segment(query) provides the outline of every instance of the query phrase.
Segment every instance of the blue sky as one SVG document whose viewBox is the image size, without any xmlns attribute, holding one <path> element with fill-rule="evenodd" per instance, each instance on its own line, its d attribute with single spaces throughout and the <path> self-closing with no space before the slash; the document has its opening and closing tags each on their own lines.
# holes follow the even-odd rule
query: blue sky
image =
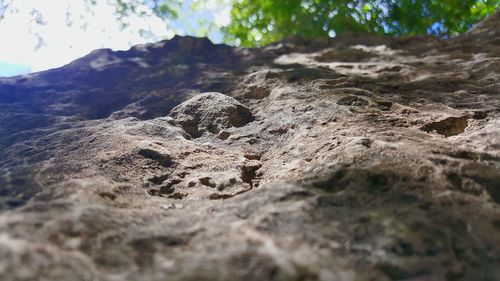
<svg viewBox="0 0 500 281">
<path fill-rule="evenodd" d="M 178 19 L 165 21 L 158 18 L 145 6 L 141 8 L 148 16 L 144 17 L 132 16 L 128 19 L 130 27 L 122 30 L 119 23 L 114 15 L 113 1 L 97 1 L 98 5 L 90 10 L 85 6 L 85 0 L 46 0 L 42 1 L 24 0 L 10 0 L 11 5 L 0 22 L 0 34 L 3 38 L 0 47 L 0 77 L 19 75 L 59 67 L 87 54 L 96 48 L 110 48 L 116 50 L 126 50 L 132 45 L 157 41 L 170 38 L 176 34 L 185 35 L 204 35 L 209 22 L 214 23 L 215 27 L 208 32 L 209 39 L 219 44 L 223 39 L 219 27 L 229 24 L 230 0 L 204 0 L 200 9 L 193 11 L 190 7 L 194 0 L 184 1 L 180 10 Z M 141 35 L 145 31 L 149 36 Z"/>
<path fill-rule="evenodd" d="M 31 67 L 28 65 L 18 64 L 14 63 L 2 62 L 0 60 L 0 76 L 3 77 L 7 77 L 12 76 L 29 73 L 31 72 Z"/>
</svg>

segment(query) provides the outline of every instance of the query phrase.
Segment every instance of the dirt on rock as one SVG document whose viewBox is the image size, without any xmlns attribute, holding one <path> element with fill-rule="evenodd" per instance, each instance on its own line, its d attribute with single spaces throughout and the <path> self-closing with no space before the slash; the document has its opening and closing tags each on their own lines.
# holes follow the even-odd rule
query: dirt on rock
<svg viewBox="0 0 500 281">
<path fill-rule="evenodd" d="M 185 37 L 134 47 L 128 51 L 98 50 L 64 67 L 25 76 L 0 79 L 0 280 L 152 280 L 500 280 L 500 13 L 495 14 L 465 34 L 448 40 L 425 37 L 394 38 L 357 34 L 344 34 L 332 39 L 307 40 L 294 37 L 262 48 L 246 49 L 211 44 L 208 40 Z"/>
</svg>

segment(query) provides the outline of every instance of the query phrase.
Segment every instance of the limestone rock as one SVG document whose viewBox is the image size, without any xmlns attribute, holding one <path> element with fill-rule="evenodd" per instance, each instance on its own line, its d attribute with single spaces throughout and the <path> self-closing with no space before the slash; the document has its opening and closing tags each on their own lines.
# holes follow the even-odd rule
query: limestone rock
<svg viewBox="0 0 500 281">
<path fill-rule="evenodd" d="M 200 94 L 183 103 L 172 109 L 169 115 L 179 124 L 183 127 L 185 131 L 195 138 L 199 137 L 205 132 L 209 132 L 213 134 L 218 134 L 221 129 L 227 129 L 233 127 L 241 127 L 254 120 L 253 116 L 249 109 L 233 98 L 219 93 L 213 92 Z"/>
<path fill-rule="evenodd" d="M 469 32 L 446 41 L 424 36 L 393 38 L 371 35 L 344 34 L 332 39 L 307 40 L 294 37 L 262 48 L 249 49 L 210 44 L 209 40 L 185 37 L 134 47 L 128 51 L 100 50 L 61 68 L 19 77 L 0 78 L 0 280 L 18 281 L 89 280 L 174 280 L 498 280 L 500 273 L 500 43 L 500 12 Z"/>
</svg>

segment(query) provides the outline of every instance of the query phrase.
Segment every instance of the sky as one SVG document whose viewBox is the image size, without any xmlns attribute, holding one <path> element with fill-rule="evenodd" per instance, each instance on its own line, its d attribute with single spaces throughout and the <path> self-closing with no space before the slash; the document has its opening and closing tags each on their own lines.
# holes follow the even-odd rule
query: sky
<svg viewBox="0 0 500 281">
<path fill-rule="evenodd" d="M 209 38 L 216 43 L 220 43 L 223 38 L 218 28 L 230 23 L 230 9 L 229 0 L 206 0 L 200 9 L 193 11 L 190 6 L 194 0 L 182 1 L 178 19 L 164 21 L 153 14 L 146 6 L 140 7 L 148 16 L 144 17 L 132 16 L 128 18 L 129 26 L 123 30 L 114 13 L 115 8 L 112 0 L 99 0 L 94 8 L 88 9 L 84 0 L 10 0 L 11 4 L 4 14 L 4 18 L 0 22 L 0 77 L 11 76 L 36 72 L 62 66 L 99 48 L 110 48 L 114 50 L 127 50 L 133 45 L 157 41 L 172 38 L 175 34 L 186 35 L 203 35 L 207 30 L 205 22 L 213 22 L 216 28 L 208 30 Z"/>
</svg>

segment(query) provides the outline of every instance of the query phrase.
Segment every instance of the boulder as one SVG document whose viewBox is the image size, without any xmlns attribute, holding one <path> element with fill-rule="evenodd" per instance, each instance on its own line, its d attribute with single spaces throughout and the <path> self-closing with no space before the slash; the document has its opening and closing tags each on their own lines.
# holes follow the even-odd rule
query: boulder
<svg viewBox="0 0 500 281">
<path fill-rule="evenodd" d="M 168 115 L 184 128 L 184 130 L 194 138 L 200 137 L 206 132 L 217 134 L 223 129 L 234 127 L 241 127 L 254 120 L 254 117 L 249 109 L 232 97 L 215 92 L 211 92 L 198 95 L 184 102 L 173 109 Z"/>
</svg>

